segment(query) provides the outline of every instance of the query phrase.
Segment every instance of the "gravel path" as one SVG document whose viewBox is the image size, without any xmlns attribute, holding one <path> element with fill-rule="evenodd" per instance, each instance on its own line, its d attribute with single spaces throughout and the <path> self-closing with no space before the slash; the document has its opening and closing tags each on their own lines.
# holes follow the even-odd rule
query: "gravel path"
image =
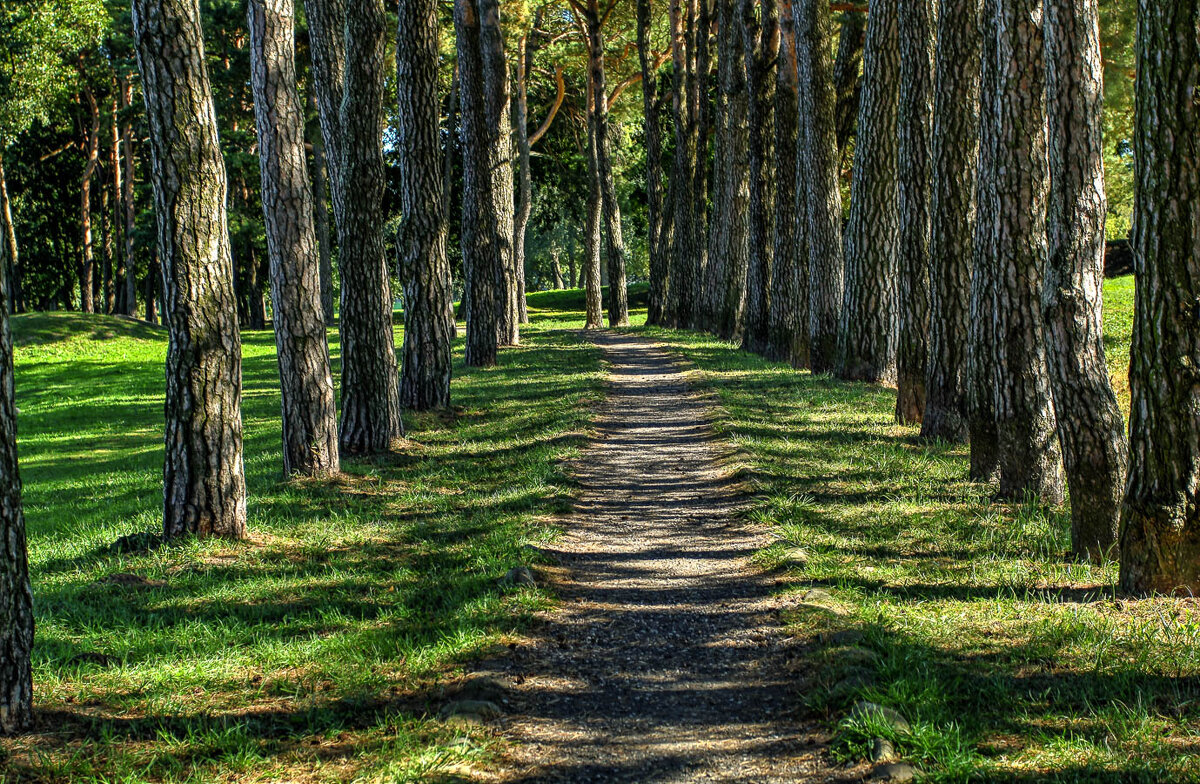
<svg viewBox="0 0 1200 784">
<path fill-rule="evenodd" d="M 515 649 L 502 666 L 517 684 L 505 735 L 515 743 L 505 782 L 769 782 L 824 781 L 820 735 L 802 722 L 791 652 L 780 622 L 774 580 L 747 562 L 766 542 L 763 534 L 735 518 L 737 492 L 719 464 L 724 448 L 710 432 L 706 403 L 690 394 L 678 366 L 662 348 L 635 336 L 599 333 L 594 336 L 611 366 L 609 398 L 597 421 L 598 436 L 575 466 L 580 500 L 555 553 L 566 575 L 555 586 L 562 604 L 536 639 Z"/>
</svg>

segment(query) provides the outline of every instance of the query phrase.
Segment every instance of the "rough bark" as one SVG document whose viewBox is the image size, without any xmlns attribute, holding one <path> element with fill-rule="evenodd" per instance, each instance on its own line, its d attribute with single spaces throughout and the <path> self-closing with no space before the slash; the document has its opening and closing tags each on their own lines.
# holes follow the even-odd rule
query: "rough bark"
<svg viewBox="0 0 1200 784">
<path fill-rule="evenodd" d="M 637 47 L 642 80 L 646 164 L 647 216 L 647 245 L 649 252 L 649 291 L 647 323 L 653 325 L 662 324 L 668 262 L 661 246 L 663 222 L 662 165 L 662 133 L 658 107 L 657 83 L 650 40 L 651 14 L 651 0 L 637 0 Z"/>
<path fill-rule="evenodd" d="M 775 70 L 779 52 L 779 30 L 776 0 L 739 0 L 741 7 L 741 23 L 747 80 L 748 112 L 749 201 L 748 208 L 748 266 L 746 303 L 742 349 L 765 355 L 768 345 L 774 258 L 772 239 L 774 232 L 775 153 L 773 136 L 775 91 Z"/>
<path fill-rule="evenodd" d="M 318 121 L 317 132 L 313 134 L 311 139 L 313 164 L 312 173 L 314 223 L 319 259 L 320 299 L 324 322 L 331 327 L 335 322 L 334 294 L 332 268 L 332 240 L 329 223 L 329 179 L 328 162 L 323 135 L 320 130 Z M 320 113 L 316 108 L 315 91 L 310 87 L 307 94 L 310 112 Z"/>
<path fill-rule="evenodd" d="M 155 249 L 149 261 L 147 275 L 144 282 L 144 296 L 145 302 L 144 319 L 148 324 L 158 324 L 158 304 L 160 300 L 160 287 L 162 283 L 162 270 L 157 249 Z"/>
<path fill-rule="evenodd" d="M 388 451 L 395 440 L 404 434 L 399 405 L 397 368 L 392 319 L 393 306 L 383 237 L 385 174 L 381 135 L 385 76 L 385 16 L 381 0 L 366 0 L 347 4 L 345 32 L 345 83 L 338 124 L 344 136 L 339 176 L 344 193 L 341 199 L 335 199 L 338 215 L 341 292 L 340 325 L 342 356 L 342 387 L 340 443 L 342 454 L 367 454 Z"/>
<path fill-rule="evenodd" d="M 241 342 L 238 330 L 226 212 L 226 179 L 204 51 L 198 0 L 133 0 L 132 15 L 152 149 L 152 177 L 158 221 L 158 247 L 163 269 L 163 297 L 169 337 L 166 371 L 164 499 L 164 533 L 168 539 L 189 534 L 242 538 L 246 530 L 246 495 L 242 451 L 241 382 Z"/>
<path fill-rule="evenodd" d="M 588 37 L 588 59 L 592 88 L 591 115 L 597 160 L 597 172 L 602 203 L 609 294 L 607 311 L 609 327 L 628 326 L 628 309 L 625 249 L 621 224 L 621 217 L 612 165 L 612 156 L 609 135 L 607 94 L 600 10 L 598 0 L 588 0 L 585 18 Z"/>
<path fill-rule="evenodd" d="M 996 327 L 996 424 L 999 437 L 1000 497 L 1019 499 L 1031 495 L 1053 505 L 1063 500 L 1063 477 L 1048 372 L 1041 304 L 1042 280 L 1047 258 L 1046 214 L 1049 184 L 1049 170 L 1046 127 L 1045 77 L 1041 0 L 1013 0 L 998 7 L 996 33 L 999 68 L 995 98 L 998 128 L 996 174 L 997 218 L 994 261 L 997 271 L 993 316 Z"/>
<path fill-rule="evenodd" d="M 1103 160 L 1103 91 L 1098 8 L 1095 0 L 1047 0 L 1045 14 L 1050 182 L 1048 217 L 1049 254 L 1042 296 L 1051 384 L 1065 471 L 1070 494 L 1073 551 L 1077 556 L 1097 560 L 1109 553 L 1115 545 L 1128 454 L 1123 419 L 1107 372 L 1101 319 L 1106 205 Z"/>
<path fill-rule="evenodd" d="M 859 104 L 849 220 L 846 231 L 844 296 L 838 339 L 838 376 L 844 379 L 891 384 L 895 379 L 897 316 L 898 230 L 897 131 L 899 62 L 897 18 L 898 5 L 886 0 L 874 0 L 870 6 L 864 55 L 863 86 Z"/>
<path fill-rule="evenodd" d="M 497 231 L 501 260 L 500 278 L 498 282 L 497 339 L 500 346 L 514 346 L 519 344 L 520 309 L 518 303 L 519 286 L 514 251 L 514 191 L 513 150 L 511 134 L 511 103 L 509 75 L 501 28 L 499 0 L 478 0 L 485 112 L 487 116 L 492 173 L 492 197 L 496 203 Z"/>
<path fill-rule="evenodd" d="M 467 313 L 465 359 L 467 365 L 479 367 L 495 366 L 497 359 L 497 325 L 498 287 L 503 275 L 497 223 L 496 203 L 492 193 L 492 152 L 488 118 L 484 106 L 484 86 L 479 13 L 475 0 L 455 0 L 454 12 L 462 135 L 463 186 L 460 242 L 463 253 L 464 277 L 464 308 Z"/>
<path fill-rule="evenodd" d="M 831 22 L 828 5 L 820 0 L 797 0 L 795 4 L 796 52 L 799 92 L 799 135 L 801 140 L 796 167 L 807 172 L 807 200 L 806 215 L 809 264 L 809 337 L 811 368 L 814 373 L 831 373 L 836 366 L 838 325 L 843 296 L 844 269 L 841 223 L 842 214 L 836 132 L 836 101 L 831 74 L 832 64 L 829 49 Z"/>
<path fill-rule="evenodd" d="M 864 48 L 866 39 L 867 14 L 851 10 L 842 14 L 838 46 L 833 72 L 833 77 L 837 99 L 836 122 L 838 150 L 844 156 L 849 141 L 854 131 L 862 87 L 862 72 Z"/>
<path fill-rule="evenodd" d="M 970 478 L 989 483 L 996 479 L 999 468 L 999 447 L 993 391 L 997 381 L 994 346 L 997 339 L 993 317 L 997 270 L 994 260 L 998 208 L 996 196 L 998 123 L 994 105 L 998 76 L 996 33 L 996 15 L 998 0 L 984 0 L 980 19 L 981 37 L 981 66 L 978 173 L 976 180 L 976 218 L 969 311 L 968 348 L 968 424 L 970 447 Z"/>
<path fill-rule="evenodd" d="M 695 164 L 691 173 L 691 187 L 694 198 L 691 202 L 692 216 L 690 245 L 692 252 L 693 287 L 690 295 L 693 302 L 699 302 L 700 290 L 709 261 L 708 255 L 709 211 L 708 207 L 711 122 L 709 95 L 711 49 L 710 42 L 713 25 L 712 14 L 714 0 L 693 0 L 689 19 L 693 26 L 691 37 L 694 48 L 691 65 L 693 72 L 688 92 L 689 115 L 693 122 L 690 128 L 691 145 L 695 153 Z M 697 311 L 693 308 L 691 320 L 686 325 L 693 329 L 701 328 Z"/>
<path fill-rule="evenodd" d="M 17 451 L 17 415 L 14 396 L 13 350 L 8 315 L 11 309 L 7 294 L 9 287 L 6 270 L 0 265 L 0 541 L 2 549 L 0 553 L 0 735 L 17 733 L 29 727 L 32 719 L 32 692 L 31 653 L 34 635 L 33 601 L 30 583 Z"/>
<path fill-rule="evenodd" d="M 95 310 L 93 298 L 94 280 L 94 251 L 91 200 L 91 186 L 99 161 L 100 110 L 92 90 L 86 87 L 81 91 L 87 104 L 89 123 L 85 144 L 85 166 L 81 181 L 80 202 L 81 254 L 79 273 L 80 295 L 80 310 L 85 313 L 91 313 Z"/>
<path fill-rule="evenodd" d="M 132 318 L 137 316 L 136 280 L 136 264 L 134 239 L 136 226 L 136 210 L 134 182 L 135 178 L 135 169 L 132 127 L 132 83 L 129 77 L 122 76 L 119 80 L 119 90 L 122 114 L 121 139 L 124 174 L 122 186 L 125 226 L 124 236 L 125 244 L 124 250 L 125 276 L 124 313 Z M 146 305 L 148 321 L 155 305 L 151 302 Z M 152 278 L 158 274 L 156 270 L 151 273 Z"/>
<path fill-rule="evenodd" d="M 974 198 L 978 160 L 980 49 L 980 0 L 940 0 L 934 98 L 932 220 L 930 246 L 930 320 L 925 408 L 920 437 L 959 444 L 968 440 L 967 356 L 974 221 Z"/>
<path fill-rule="evenodd" d="M 913 0 L 903 6 L 898 24 L 901 59 L 900 69 L 899 144 L 899 258 L 896 419 L 901 424 L 921 423 L 926 402 L 926 372 L 928 344 L 930 282 L 929 278 L 931 215 L 931 152 L 934 57 L 934 0 Z"/>
<path fill-rule="evenodd" d="M 601 256 L 603 201 L 599 171 L 599 157 L 595 125 L 590 119 L 591 110 L 587 119 L 586 152 L 589 177 L 588 196 L 586 207 L 583 278 L 583 287 L 585 291 L 585 329 L 600 329 L 603 325 L 601 266 Z M 595 101 L 591 70 L 588 72 L 587 99 L 589 106 Z"/>
<path fill-rule="evenodd" d="M 321 298 L 319 251 L 314 224 L 313 205 L 306 163 L 303 105 L 298 93 L 295 68 L 293 0 L 248 0 L 250 59 L 260 164 L 265 232 L 268 252 L 274 330 L 280 371 L 284 475 L 318 476 L 332 475 L 340 469 L 335 399 Z"/>
<path fill-rule="evenodd" d="M 692 5 L 688 0 L 671 0 L 671 20 L 673 65 L 672 104 L 675 138 L 675 149 L 671 177 L 672 239 L 665 322 L 668 327 L 690 326 L 694 319 L 695 297 L 698 290 L 699 256 L 694 244 L 695 237 L 694 182 L 693 176 L 697 163 L 696 140 L 693 130 L 695 123 L 691 102 L 692 84 L 695 80 L 693 26 L 690 20 Z"/>
<path fill-rule="evenodd" d="M 447 408 L 450 398 L 453 309 L 447 248 L 447 227 L 440 155 L 438 79 L 439 34 L 437 0 L 409 0 L 399 6 L 397 42 L 398 129 L 397 133 L 402 221 L 399 241 L 401 278 L 404 286 L 405 325 L 400 393 L 402 406 L 416 410 Z"/>
<path fill-rule="evenodd" d="M 312 87 L 316 100 L 334 206 L 335 222 L 339 219 L 337 204 L 341 197 L 340 170 L 343 155 L 342 148 L 344 136 L 340 126 L 340 108 L 343 98 L 345 78 L 346 41 L 344 33 L 346 21 L 346 0 L 304 0 L 305 14 L 309 29 L 309 45 L 312 64 Z"/>
<path fill-rule="evenodd" d="M 798 103 L 792 3 L 788 0 L 780 0 L 780 47 L 776 78 L 774 125 L 775 175 L 774 234 L 772 239 L 774 263 L 769 320 L 768 358 L 789 362 L 795 368 L 807 368 L 809 363 L 808 321 L 807 170 L 797 166 L 798 128 Z"/>
<path fill-rule="evenodd" d="M 1196 414 L 1200 390 L 1200 327 L 1196 303 L 1200 301 L 1200 151 L 1200 108 L 1192 98 L 1200 77 L 1200 52 L 1196 31 L 1200 2 L 1187 0 L 1170 3 L 1142 0 L 1138 4 L 1136 118 L 1134 145 L 1137 187 L 1133 244 L 1137 279 L 1131 371 L 1130 471 L 1120 518 L 1120 590 L 1128 595 L 1156 592 L 1193 596 L 1200 591 L 1200 424 Z"/>
</svg>

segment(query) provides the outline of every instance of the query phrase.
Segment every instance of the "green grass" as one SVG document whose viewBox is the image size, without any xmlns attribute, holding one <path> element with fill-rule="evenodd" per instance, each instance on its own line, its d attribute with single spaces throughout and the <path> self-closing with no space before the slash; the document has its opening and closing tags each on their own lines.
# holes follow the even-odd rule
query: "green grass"
<svg viewBox="0 0 1200 784">
<path fill-rule="evenodd" d="M 492 741 L 433 721 L 445 685 L 465 662 L 498 648 L 550 600 L 540 591 L 507 592 L 496 582 L 508 569 L 535 560 L 529 545 L 555 536 L 553 516 L 567 509 L 571 488 L 559 465 L 578 450 L 600 389 L 599 352 L 562 329 L 565 316 L 532 299 L 536 324 L 524 331 L 524 346 L 503 351 L 500 367 L 483 371 L 455 367 L 452 414 L 408 417 L 410 441 L 388 460 L 349 462 L 344 477 L 329 481 L 282 482 L 277 369 L 271 332 L 244 333 L 245 446 L 251 540 L 240 544 L 195 541 L 135 555 L 109 551 L 117 537 L 160 528 L 164 332 L 133 321 L 76 314 L 38 314 L 14 318 L 21 460 L 37 616 L 34 671 L 39 727 L 34 734 L 0 743 L 0 781 L 406 781 L 454 774 L 488 759 Z M 151 581 L 142 587 L 112 584 L 111 577 L 130 573 Z"/>
<path fill-rule="evenodd" d="M 1133 601 L 1114 599 L 1116 565 L 1086 566 L 1069 559 L 1069 520 L 1063 508 L 994 504 L 987 488 L 967 481 L 967 449 L 918 442 L 916 429 L 893 424 L 894 390 L 791 371 L 699 334 L 650 330 L 696 364 L 695 384 L 716 393 L 721 406 L 720 428 L 739 448 L 756 493 L 745 514 L 773 530 L 779 541 L 758 556 L 762 566 L 788 574 L 796 602 L 789 616 L 796 635 L 810 644 L 812 677 L 803 686 L 808 707 L 836 729 L 835 754 L 847 760 L 859 759 L 876 735 L 890 736 L 901 753 L 924 768 L 934 781 L 1089 782 L 1200 782 L 1200 606 L 1193 600 L 1156 599 Z M 1125 374 L 1132 318 L 1132 279 L 1111 280 L 1106 287 L 1106 339 L 1110 364 L 1128 405 Z M 847 708 L 864 698 L 899 709 L 912 723 L 911 733 L 897 733 L 866 721 L 847 721 Z M 827 589 L 831 601 L 804 601 L 803 590 Z"/>
</svg>

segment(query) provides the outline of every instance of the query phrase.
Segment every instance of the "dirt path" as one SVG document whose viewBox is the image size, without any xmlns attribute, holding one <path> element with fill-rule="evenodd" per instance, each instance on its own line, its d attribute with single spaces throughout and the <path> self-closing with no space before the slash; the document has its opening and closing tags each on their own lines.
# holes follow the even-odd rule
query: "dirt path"
<svg viewBox="0 0 1200 784">
<path fill-rule="evenodd" d="M 518 684 L 505 735 L 516 743 L 506 782 L 785 782 L 822 780 L 818 739 L 801 721 L 795 674 L 788 665 L 790 649 L 780 626 L 774 581 L 747 562 L 766 542 L 762 533 L 735 519 L 736 492 L 718 464 L 724 449 L 710 432 L 705 404 L 689 393 L 680 372 L 667 352 L 637 337 L 604 333 L 595 336 L 611 366 L 609 399 L 597 423 L 599 436 L 575 467 L 582 497 L 556 552 L 569 576 L 557 589 L 563 605 L 533 644 L 519 647 L 503 665 Z"/>
</svg>

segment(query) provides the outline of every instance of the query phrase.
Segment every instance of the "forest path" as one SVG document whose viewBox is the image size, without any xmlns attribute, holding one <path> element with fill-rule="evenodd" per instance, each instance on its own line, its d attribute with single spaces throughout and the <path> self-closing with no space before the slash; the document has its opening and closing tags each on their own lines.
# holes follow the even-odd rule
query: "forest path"
<svg viewBox="0 0 1200 784">
<path fill-rule="evenodd" d="M 518 646 L 502 665 L 516 685 L 506 736 L 515 743 L 502 778 L 511 782 L 785 782 L 822 780 L 819 736 L 802 723 L 797 683 L 779 613 L 783 600 L 775 596 L 775 581 L 748 562 L 768 541 L 763 533 L 735 518 L 737 491 L 720 461 L 728 451 L 711 432 L 708 405 L 689 391 L 678 363 L 660 346 L 636 336 L 603 332 L 592 336 L 610 364 L 609 395 L 596 423 L 597 437 L 572 468 L 581 488 L 575 513 L 564 521 L 566 532 L 554 552 L 566 573 L 555 586 L 562 604 L 530 644 Z"/>
</svg>

